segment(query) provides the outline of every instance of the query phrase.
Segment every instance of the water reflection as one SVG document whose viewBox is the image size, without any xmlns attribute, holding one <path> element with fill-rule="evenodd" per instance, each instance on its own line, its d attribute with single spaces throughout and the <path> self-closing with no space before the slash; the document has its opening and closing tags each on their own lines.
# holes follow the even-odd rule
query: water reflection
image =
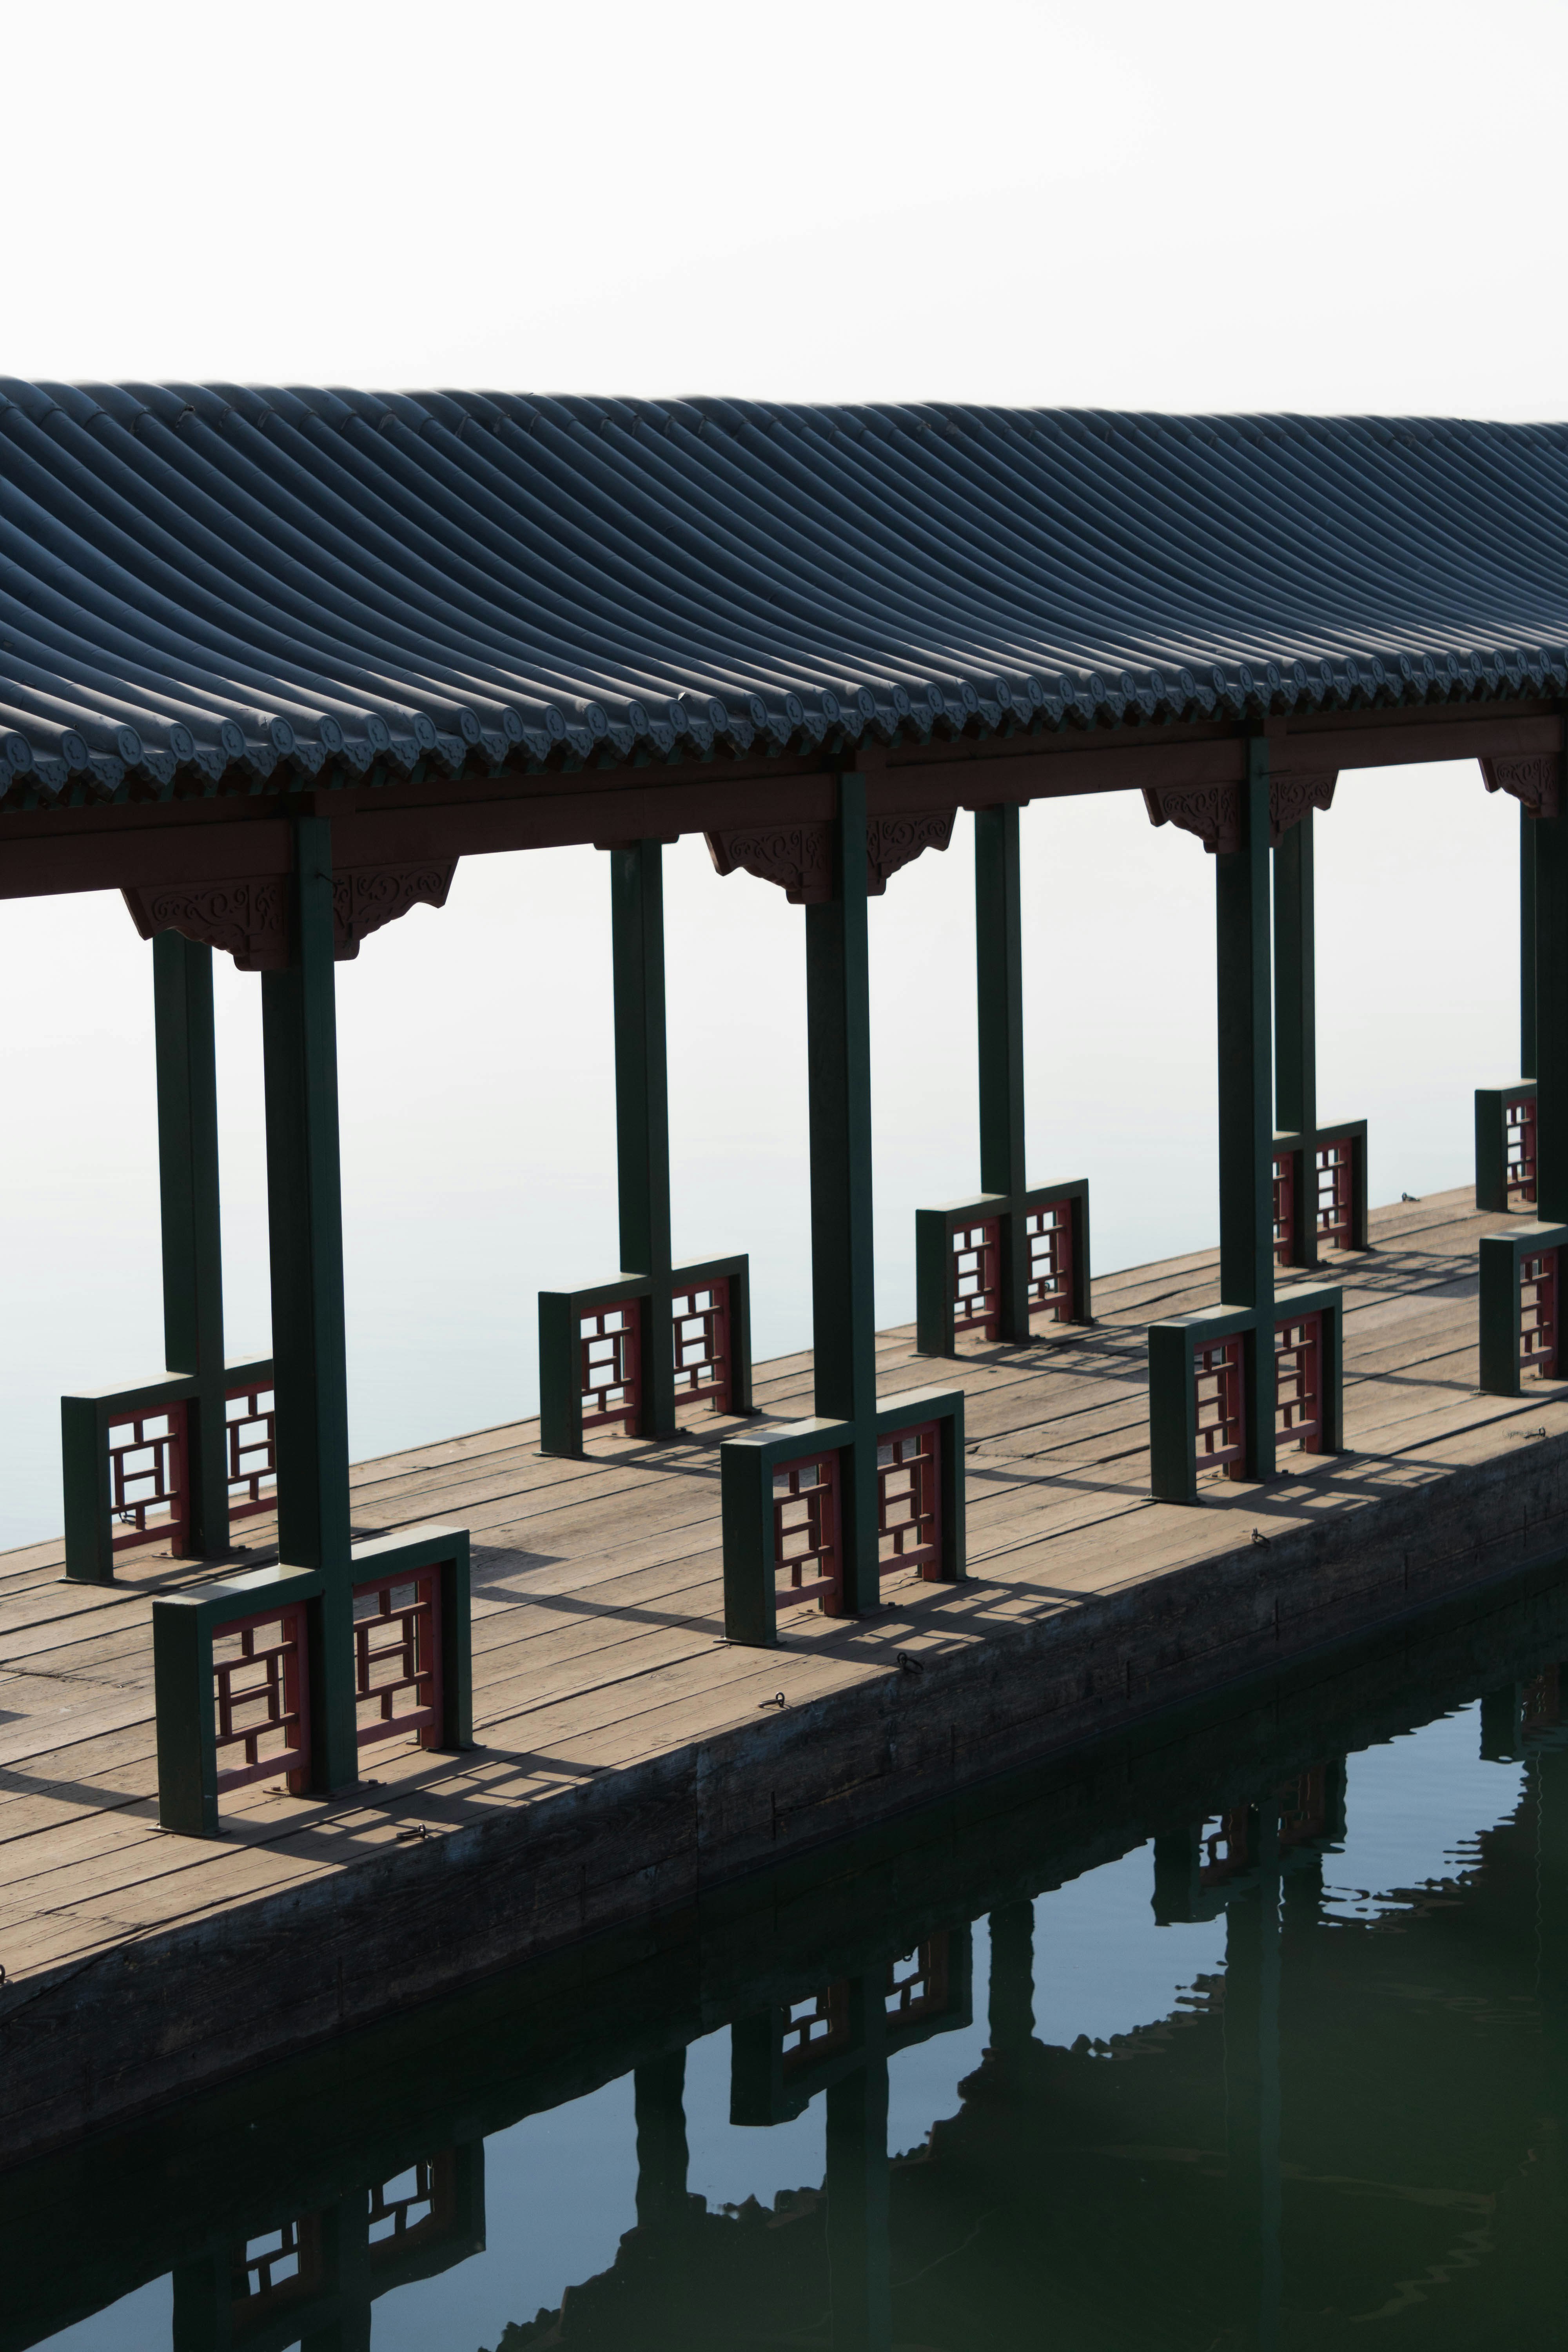
<svg viewBox="0 0 1568 2352">
<path fill-rule="evenodd" d="M 478 2351 L 1002 2352 L 1006 2347 L 1279 2352 L 1363 2343 L 1387 2323 L 1421 2351 L 1565 2340 L 1555 2270 L 1563 2218 L 1564 2015 L 1561 1959 L 1568 1921 L 1567 1596 L 1550 1591 L 1414 1647 L 1406 1642 L 1147 1747 L 1068 1765 L 728 1898 L 714 1916 L 491 1983 L 461 2000 L 9 2177 L 0 2225 L 0 2273 L 13 2284 L 0 2352 L 48 2340 L 58 2352 L 349 2352 Z"/>
</svg>

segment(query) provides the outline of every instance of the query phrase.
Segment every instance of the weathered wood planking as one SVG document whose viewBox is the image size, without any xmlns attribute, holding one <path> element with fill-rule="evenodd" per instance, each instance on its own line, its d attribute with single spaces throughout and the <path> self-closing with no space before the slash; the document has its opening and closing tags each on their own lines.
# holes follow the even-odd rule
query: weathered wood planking
<svg viewBox="0 0 1568 2352">
<path fill-rule="evenodd" d="M 542 1458 L 531 1423 L 483 1431 L 359 1466 L 353 1486 L 355 1526 L 373 1532 L 437 1517 L 468 1524 L 475 1537 L 476 1753 L 453 1759 L 378 1748 L 362 1787 L 333 1801 L 242 1791 L 216 1844 L 167 1837 L 155 1827 L 150 1596 L 216 1571 L 132 1553 L 112 1591 L 64 1584 L 58 1545 L 35 1545 L 0 1559 L 0 2014 L 10 2086 L 0 2154 L 36 2145 L 531 1951 L 689 1897 L 700 1887 L 1480 1580 L 1561 1541 L 1568 1526 L 1568 1384 L 1543 1383 L 1519 1403 L 1475 1394 L 1475 1240 L 1489 1226 L 1459 1192 L 1378 1213 L 1373 1255 L 1335 1265 L 1346 1286 L 1347 1454 L 1295 1464 L 1267 1489 L 1215 1485 L 1194 1511 L 1148 1500 L 1144 1321 L 1213 1300 L 1216 1255 L 1206 1252 L 1102 1279 L 1094 1329 L 961 1357 L 952 1376 L 967 1391 L 970 1584 L 956 1590 L 889 1580 L 882 1613 L 853 1624 L 795 1614 L 777 1653 L 721 1643 L 717 1445 L 726 1424 L 701 1421 L 671 1446 L 610 1441 L 584 1464 Z M 760 1369 L 758 1402 L 781 1419 L 810 1410 L 810 1358 L 800 1354 Z M 890 1392 L 937 1374 L 903 1329 L 879 1340 L 879 1381 Z M 244 1523 L 250 1554 L 269 1557 L 270 1521 Z"/>
</svg>

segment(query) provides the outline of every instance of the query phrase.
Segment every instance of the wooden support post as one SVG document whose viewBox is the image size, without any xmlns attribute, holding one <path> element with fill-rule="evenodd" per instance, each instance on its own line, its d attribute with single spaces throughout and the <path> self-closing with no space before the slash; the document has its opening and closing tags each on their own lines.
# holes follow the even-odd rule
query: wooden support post
<svg viewBox="0 0 1568 2352">
<path fill-rule="evenodd" d="M 1521 1037 L 1520 1075 L 1533 1079 L 1537 1074 L 1537 885 L 1536 864 L 1537 827 L 1541 821 L 1521 803 L 1520 809 L 1520 898 Z"/>
<path fill-rule="evenodd" d="M 1249 742 L 1247 779 L 1241 791 L 1241 845 L 1215 855 L 1219 1105 L 1220 1284 L 1223 1305 L 1258 1310 L 1245 1349 L 1244 1385 L 1248 1478 L 1268 1478 L 1275 1469 L 1275 1406 L 1273 1354 L 1272 1121 L 1268 861 L 1269 788 L 1268 743 L 1258 737 Z"/>
<path fill-rule="evenodd" d="M 1012 806 L 977 810 L 974 822 L 980 1168 L 981 1189 L 1016 1204 L 1026 1190 L 1026 1164 L 1019 808 Z M 999 1339 L 1015 1343 L 1029 1340 L 1028 1254 L 1017 1217 L 1010 1213 L 999 1219 Z"/>
<path fill-rule="evenodd" d="M 849 772 L 837 778 L 833 898 L 805 908 L 815 1407 L 817 1417 L 852 1423 L 858 1442 L 843 1449 L 839 1518 L 845 1612 L 862 1614 L 879 1604 L 877 1492 L 874 1428 L 876 1407 L 871 1119 L 865 778 Z"/>
<path fill-rule="evenodd" d="M 1316 1206 L 1317 1095 L 1315 998 L 1315 928 L 1313 813 L 1310 806 L 1299 821 L 1285 831 L 1274 854 L 1275 1126 L 1283 1134 L 1299 1136 L 1298 1180 L 1293 1186 L 1292 1265 L 1310 1268 L 1319 1265 Z"/>
<path fill-rule="evenodd" d="M 682 2219 L 688 2210 L 689 2147 L 684 2109 L 685 2051 L 681 2049 L 639 2066 L 633 2072 L 637 2162 L 637 2214 L 639 2228 Z"/>
<path fill-rule="evenodd" d="M 153 940 L 165 1366 L 195 1376 L 200 1386 L 186 1406 L 184 1462 L 188 1512 L 184 1549 L 193 1557 L 216 1559 L 227 1554 L 229 1539 L 224 1390 L 224 1337 L 216 1084 L 211 948 L 166 929 Z"/>
<path fill-rule="evenodd" d="M 1533 911 L 1530 958 L 1534 967 L 1533 1015 L 1525 1034 L 1531 1050 L 1530 1073 L 1536 1078 L 1536 1218 L 1542 1224 L 1568 1223 L 1568 814 L 1523 819 L 1535 841 L 1531 856 Z"/>
<path fill-rule="evenodd" d="M 888 2077 L 881 2000 L 875 1980 L 861 1977 L 848 1980 L 851 2042 L 864 2053 L 862 2063 L 826 2088 L 826 2194 L 833 2352 L 889 2352 L 891 2331 L 889 2228 Z"/>
<path fill-rule="evenodd" d="M 990 1914 L 991 1967 L 988 2027 L 991 2049 L 1001 2055 L 1026 2048 L 1034 2035 L 1034 1906 L 1026 1900 L 1000 1906 Z"/>
<path fill-rule="evenodd" d="M 639 1303 L 645 1318 L 642 1361 L 646 1394 L 642 1433 L 664 1440 L 676 1433 L 675 1382 L 667 1279 L 671 1270 L 670 1192 L 661 842 L 643 839 L 611 850 L 613 979 L 620 1261 L 622 1269 L 659 1278 L 661 1286 Z"/>
<path fill-rule="evenodd" d="M 323 1571 L 322 1639 L 312 1646 L 312 1777 L 320 1790 L 350 1785 L 357 1779 L 341 1182 L 335 1026 L 331 823 L 309 816 L 294 819 L 293 927 L 289 967 L 262 973 L 269 1232 L 279 1467 L 279 1540 L 283 1562 Z"/>
</svg>

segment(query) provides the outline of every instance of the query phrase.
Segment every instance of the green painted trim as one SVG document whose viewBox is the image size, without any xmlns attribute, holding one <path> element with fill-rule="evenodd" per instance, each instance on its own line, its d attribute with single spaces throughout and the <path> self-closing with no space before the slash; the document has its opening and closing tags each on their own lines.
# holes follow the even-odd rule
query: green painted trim
<svg viewBox="0 0 1568 2352">
<path fill-rule="evenodd" d="M 1522 1393 L 1520 1361 L 1521 1328 L 1520 1261 L 1540 1251 L 1568 1247 L 1568 1223 L 1521 1221 L 1503 1233 L 1481 1236 L 1479 1245 L 1479 1388 L 1483 1393 L 1516 1398 Z"/>
<path fill-rule="evenodd" d="M 1520 916 L 1521 1073 L 1532 1077 L 1537 1075 L 1537 904 L 1536 826 L 1538 822 L 1521 803 L 1519 812 L 1520 837 Z"/>
<path fill-rule="evenodd" d="M 1186 1505 L 1197 1503 L 1195 1349 L 1241 1335 L 1246 1338 L 1246 1410 L 1251 1413 L 1253 1393 L 1266 1383 L 1269 1401 L 1268 1475 L 1274 1474 L 1276 1400 L 1272 1338 L 1279 1324 L 1287 1318 L 1319 1314 L 1325 1321 L 1322 1412 L 1324 1453 L 1342 1451 L 1342 1350 L 1343 1294 L 1339 1284 L 1290 1284 L 1262 1308 L 1226 1305 L 1163 1319 L 1148 1327 L 1151 1492 L 1153 1500 Z M 1254 1464 L 1259 1452 L 1249 1426 L 1246 1470 L 1248 1483 L 1261 1483 Z M 1269 1343 L 1266 1349 L 1259 1341 L 1266 1331 Z"/>
<path fill-rule="evenodd" d="M 1536 1216 L 1545 1224 L 1568 1220 L 1568 816 L 1531 819 L 1535 840 L 1534 865 L 1536 1000 Z"/>
<path fill-rule="evenodd" d="M 962 1227 L 994 1218 L 1013 1234 L 1026 1269 L 1027 1244 L 1023 1225 L 1028 1213 L 1047 1203 L 1062 1200 L 1068 1202 L 1072 1229 L 1073 1275 L 1072 1323 L 1092 1326 L 1092 1284 L 1090 1256 L 1089 1179 L 1076 1179 L 1026 1188 L 1014 1198 L 989 1192 L 916 1211 L 916 1352 L 951 1358 L 955 1354 L 957 1325 L 952 1289 L 951 1236 Z M 1027 1338 L 1031 1343 L 1037 1338 L 1031 1319 Z"/>
<path fill-rule="evenodd" d="M 189 1556 L 211 1559 L 226 1556 L 229 1543 L 226 1434 L 220 1400 L 208 1392 L 224 1362 L 221 1230 L 216 1077 L 211 948 L 167 929 L 153 938 L 154 1020 L 165 1363 L 203 1379 L 187 1418 L 185 1457 Z"/>
<path fill-rule="evenodd" d="M 1532 1077 L 1521 1079 L 1510 1086 L 1476 1089 L 1474 1098 L 1474 1123 L 1477 1211 L 1488 1213 L 1510 1213 L 1507 1170 L 1507 1126 L 1504 1108 L 1510 1101 L 1537 1100 L 1537 1081 Z"/>
<path fill-rule="evenodd" d="M 837 1417 L 814 1416 L 784 1426 L 743 1433 L 721 1444 L 720 1452 L 725 1636 L 732 1643 L 770 1647 L 778 1643 L 772 1480 L 777 1466 L 814 1454 L 853 1448 L 855 1426 Z"/>
<path fill-rule="evenodd" d="M 974 838 L 980 1183 L 983 1190 L 1015 1199 L 1026 1184 L 1026 1133 L 1019 809 L 1011 805 L 975 812 Z M 1020 1227 L 1011 1216 L 1004 1222 L 999 1238 L 999 1337 L 1015 1344 L 1030 1338 L 1026 1303 L 1027 1251 Z"/>
<path fill-rule="evenodd" d="M 440 1633 L 443 1708 L 441 1750 L 460 1751 L 473 1748 L 469 1530 L 453 1525 L 423 1526 L 413 1535 L 398 1534 L 357 1541 L 352 1549 L 353 1582 L 357 1585 L 396 1573 L 412 1573 L 435 1566 L 441 1570 Z"/>
<path fill-rule="evenodd" d="M 152 1605 L 160 1826 L 184 1834 L 208 1837 L 219 1835 L 211 1645 L 215 1631 L 225 1623 L 259 1613 L 272 1603 L 320 1601 L 323 1581 L 320 1572 L 277 1566 L 154 1599 Z M 311 1699 L 314 1703 L 314 1659 L 310 1660 Z"/>
<path fill-rule="evenodd" d="M 640 1339 L 645 1361 L 654 1348 L 653 1310 L 660 1297 L 668 1302 L 683 1291 L 723 1279 L 728 1283 L 732 1416 L 746 1417 L 753 1411 L 749 1256 L 742 1254 L 718 1258 L 681 1262 L 662 1276 L 624 1272 L 608 1280 L 565 1291 L 541 1291 L 538 1295 L 541 1398 L 541 1453 L 563 1458 L 584 1459 L 578 1322 L 584 1314 L 637 1300 L 645 1307 Z M 647 1404 L 637 1435 L 649 1438 L 673 1433 L 654 1430 Z M 672 1338 L 668 1350 L 673 1393 L 674 1353 Z"/>
<path fill-rule="evenodd" d="M 1220 1244 L 1220 1286 L 1223 1298 L 1266 1312 L 1273 1297 L 1271 1013 L 1268 850 L 1270 800 L 1268 741 L 1258 736 L 1247 743 L 1247 777 L 1242 788 L 1242 846 L 1215 856 Z M 1245 1367 L 1248 1476 L 1265 1480 L 1274 1470 L 1274 1394 L 1272 1350 L 1248 1346 Z"/>
</svg>

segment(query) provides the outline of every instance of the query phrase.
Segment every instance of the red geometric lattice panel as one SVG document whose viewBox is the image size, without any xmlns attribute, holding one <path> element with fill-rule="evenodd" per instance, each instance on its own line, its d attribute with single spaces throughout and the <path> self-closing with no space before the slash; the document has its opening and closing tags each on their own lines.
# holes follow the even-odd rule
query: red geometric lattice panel
<svg viewBox="0 0 1568 2352">
<path fill-rule="evenodd" d="M 353 1593 L 357 1740 L 361 1747 L 389 1738 L 413 1735 L 423 1748 L 438 1745 L 442 1706 L 438 1567 L 434 1567 L 357 1585 Z"/>
<path fill-rule="evenodd" d="M 918 1570 L 926 1580 L 941 1578 L 942 1562 L 940 1425 L 934 1423 L 892 1433 L 878 1442 L 878 1478 L 879 1570 L 882 1575 L 897 1569 Z"/>
<path fill-rule="evenodd" d="M 270 1386 L 229 1391 L 226 1397 L 226 1444 L 230 1519 L 276 1508 L 276 1422 L 274 1391 Z"/>
<path fill-rule="evenodd" d="M 220 1792 L 282 1773 L 295 1794 L 306 1789 L 310 1757 L 309 1683 L 307 1665 L 307 1609 L 297 1602 L 214 1628 L 212 1656 L 217 1767 L 216 1788 Z M 228 1764 L 223 1759 L 237 1749 L 239 1756 Z"/>
<path fill-rule="evenodd" d="M 841 1614 L 842 1593 L 838 1521 L 838 1454 L 836 1451 L 777 1466 L 773 1482 L 776 1607 L 781 1608 L 817 1599 L 825 1614 Z"/>
<path fill-rule="evenodd" d="M 1558 1345 L 1559 1251 L 1553 1248 L 1521 1259 L 1520 1355 L 1521 1371 L 1541 1378 L 1555 1377 Z"/>
<path fill-rule="evenodd" d="M 1533 1097 L 1525 1097 L 1504 1103 L 1508 1198 L 1511 1203 L 1534 1204 L 1537 1195 L 1536 1102 Z"/>
<path fill-rule="evenodd" d="M 671 1303 L 676 1403 L 710 1402 L 715 1412 L 723 1413 L 730 1410 L 731 1388 L 728 1279 L 721 1277 L 707 1285 L 675 1296 Z"/>
<path fill-rule="evenodd" d="M 1297 1445 L 1305 1453 L 1323 1451 L 1321 1374 L 1322 1360 L 1321 1316 L 1315 1314 L 1281 1322 L 1275 1328 L 1276 1432 L 1278 1445 Z"/>
<path fill-rule="evenodd" d="M 1244 1339 L 1239 1336 L 1194 1349 L 1194 1367 L 1196 1398 L 1196 1449 L 1198 1472 L 1220 1470 L 1228 1478 L 1245 1476 L 1246 1436 L 1243 1389 Z"/>
<path fill-rule="evenodd" d="M 971 1333 L 989 1341 L 997 1337 L 1000 1309 L 1000 1220 L 990 1219 L 956 1229 L 952 1236 L 952 1268 L 954 1334 Z"/>
<path fill-rule="evenodd" d="M 1356 1139 L 1346 1136 L 1320 1145 L 1315 1151 L 1316 1223 L 1320 1245 L 1343 1250 L 1352 1246 Z"/>
<path fill-rule="evenodd" d="M 617 1423 L 634 1428 L 640 1412 L 640 1305 L 633 1300 L 581 1316 L 580 1321 L 582 1423 L 584 1431 Z"/>
<path fill-rule="evenodd" d="M 1030 1317 L 1046 1312 L 1057 1323 L 1072 1319 L 1074 1278 L 1072 1211 L 1069 1200 L 1044 1203 L 1026 1213 L 1025 1221 L 1028 1286 L 1027 1299 Z"/>
<path fill-rule="evenodd" d="M 189 1526 L 185 1467 L 187 1408 L 182 1402 L 157 1412 L 130 1416 L 108 1428 L 110 1509 L 118 1531 L 113 1538 L 113 1549 L 167 1540 L 175 1553 L 182 1551 Z"/>
<path fill-rule="evenodd" d="M 1286 1152 L 1274 1157 L 1272 1164 L 1272 1232 L 1276 1264 L 1282 1266 L 1293 1264 L 1297 1153 Z"/>
</svg>

